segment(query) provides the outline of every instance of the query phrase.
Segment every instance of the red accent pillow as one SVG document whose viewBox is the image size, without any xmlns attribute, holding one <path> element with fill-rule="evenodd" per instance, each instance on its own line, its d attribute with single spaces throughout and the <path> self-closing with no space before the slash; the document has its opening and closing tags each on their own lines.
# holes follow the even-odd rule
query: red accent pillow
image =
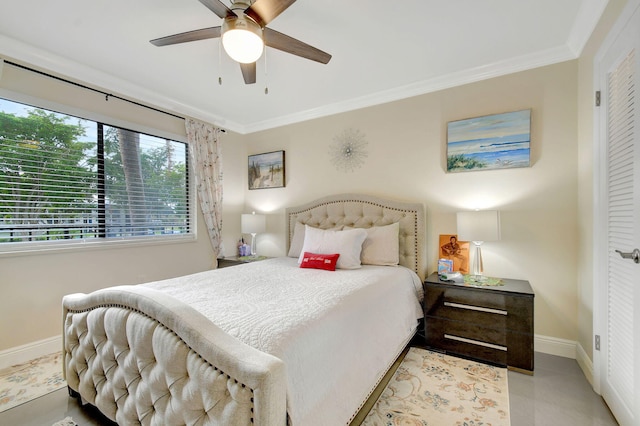
<svg viewBox="0 0 640 426">
<path fill-rule="evenodd" d="M 335 271 L 338 258 L 339 258 L 340 254 L 317 254 L 306 252 L 304 252 L 301 264 L 300 265 L 301 268 L 306 268 L 321 269 L 331 271 Z"/>
</svg>

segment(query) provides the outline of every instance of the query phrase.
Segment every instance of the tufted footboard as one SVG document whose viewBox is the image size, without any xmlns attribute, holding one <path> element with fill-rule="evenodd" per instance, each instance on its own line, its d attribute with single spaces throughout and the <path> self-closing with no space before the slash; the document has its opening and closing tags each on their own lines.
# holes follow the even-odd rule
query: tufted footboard
<svg viewBox="0 0 640 426">
<path fill-rule="evenodd" d="M 248 425 L 282 426 L 286 424 L 286 386 L 284 364 L 280 359 L 257 350 L 228 335 L 191 307 L 163 293 L 143 287 L 121 286 L 86 294 L 67 295 L 63 299 L 64 374 L 70 389 L 80 394 L 83 400 L 95 406 L 107 417 L 122 425 L 136 424 L 149 425 Z"/>
</svg>

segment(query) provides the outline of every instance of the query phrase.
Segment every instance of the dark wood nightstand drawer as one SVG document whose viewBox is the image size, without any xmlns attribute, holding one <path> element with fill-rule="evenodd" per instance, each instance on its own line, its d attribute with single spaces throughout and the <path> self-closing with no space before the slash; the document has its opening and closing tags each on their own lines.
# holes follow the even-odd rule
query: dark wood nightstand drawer
<svg viewBox="0 0 640 426">
<path fill-rule="evenodd" d="M 499 346 L 506 349 L 507 341 L 507 337 L 503 329 L 496 327 L 483 327 L 472 321 L 459 321 L 427 316 L 425 322 L 428 336 L 440 339 L 444 339 L 446 335 L 453 336 L 460 339 L 470 340 L 487 345 Z M 449 340 L 455 340 L 453 337 Z"/>
<path fill-rule="evenodd" d="M 500 337 L 494 330 L 492 338 L 485 339 L 485 336 L 478 334 L 484 329 L 469 330 L 465 329 L 461 332 L 460 327 L 451 327 L 451 321 L 437 319 L 435 318 L 425 318 L 425 329 L 427 342 L 430 347 L 450 353 L 479 360 L 500 366 L 507 366 L 507 352 L 505 349 L 505 341 L 504 337 Z M 501 344 L 497 344 L 498 347 L 488 346 L 485 344 L 477 344 L 484 340 L 492 340 Z M 464 335 L 477 338 L 471 339 L 464 337 Z"/>
<path fill-rule="evenodd" d="M 533 334 L 519 333 L 510 331 L 504 332 L 496 328 L 487 328 L 459 321 L 430 317 L 425 317 L 425 336 L 429 346 L 455 354 L 488 362 L 496 365 L 509 367 L 527 372 L 532 372 L 534 368 L 533 357 Z"/>
<path fill-rule="evenodd" d="M 425 297 L 425 315 L 428 315 L 451 319 L 459 319 L 463 315 L 466 321 L 485 327 L 504 329 L 521 332 L 529 332 L 532 327 L 533 312 L 532 307 L 527 298 L 502 294 L 498 292 L 492 293 L 455 288 L 438 287 L 430 288 Z"/>
</svg>

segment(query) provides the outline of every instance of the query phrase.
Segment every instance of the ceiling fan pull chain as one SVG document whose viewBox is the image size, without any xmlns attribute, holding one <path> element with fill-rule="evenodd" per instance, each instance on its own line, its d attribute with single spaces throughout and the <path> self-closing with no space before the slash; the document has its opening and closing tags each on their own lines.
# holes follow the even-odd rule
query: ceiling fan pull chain
<svg viewBox="0 0 640 426">
<path fill-rule="evenodd" d="M 265 89 L 264 91 L 265 95 L 268 95 L 268 80 L 267 61 L 267 51 L 265 48 L 264 55 L 264 60 L 265 78 Z"/>
<path fill-rule="evenodd" d="M 218 41 L 219 40 L 218 58 L 219 66 L 218 70 L 219 72 L 219 76 L 218 81 L 219 85 L 222 85 L 221 68 L 221 61 L 222 47 L 221 40 L 219 37 Z"/>
</svg>

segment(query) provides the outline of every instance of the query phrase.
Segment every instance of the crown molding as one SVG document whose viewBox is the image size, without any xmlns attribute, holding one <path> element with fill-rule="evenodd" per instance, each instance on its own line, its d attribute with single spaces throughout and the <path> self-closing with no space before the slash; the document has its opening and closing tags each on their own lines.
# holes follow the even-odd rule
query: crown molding
<svg viewBox="0 0 640 426">
<path fill-rule="evenodd" d="M 583 49 L 590 37 L 601 17 L 609 1 L 610 0 L 584 0 L 581 4 L 577 15 L 567 41 L 567 45 L 574 53 L 578 58 L 581 54 Z"/>
<path fill-rule="evenodd" d="M 425 94 L 449 88 L 480 81 L 513 73 L 562 62 L 578 58 L 569 46 L 563 46 L 538 52 L 533 54 L 520 56 L 470 69 L 439 76 L 419 82 L 336 103 L 318 108 L 312 109 L 266 121 L 252 123 L 244 127 L 242 133 L 251 133 L 318 118 L 382 104 Z"/>
</svg>

